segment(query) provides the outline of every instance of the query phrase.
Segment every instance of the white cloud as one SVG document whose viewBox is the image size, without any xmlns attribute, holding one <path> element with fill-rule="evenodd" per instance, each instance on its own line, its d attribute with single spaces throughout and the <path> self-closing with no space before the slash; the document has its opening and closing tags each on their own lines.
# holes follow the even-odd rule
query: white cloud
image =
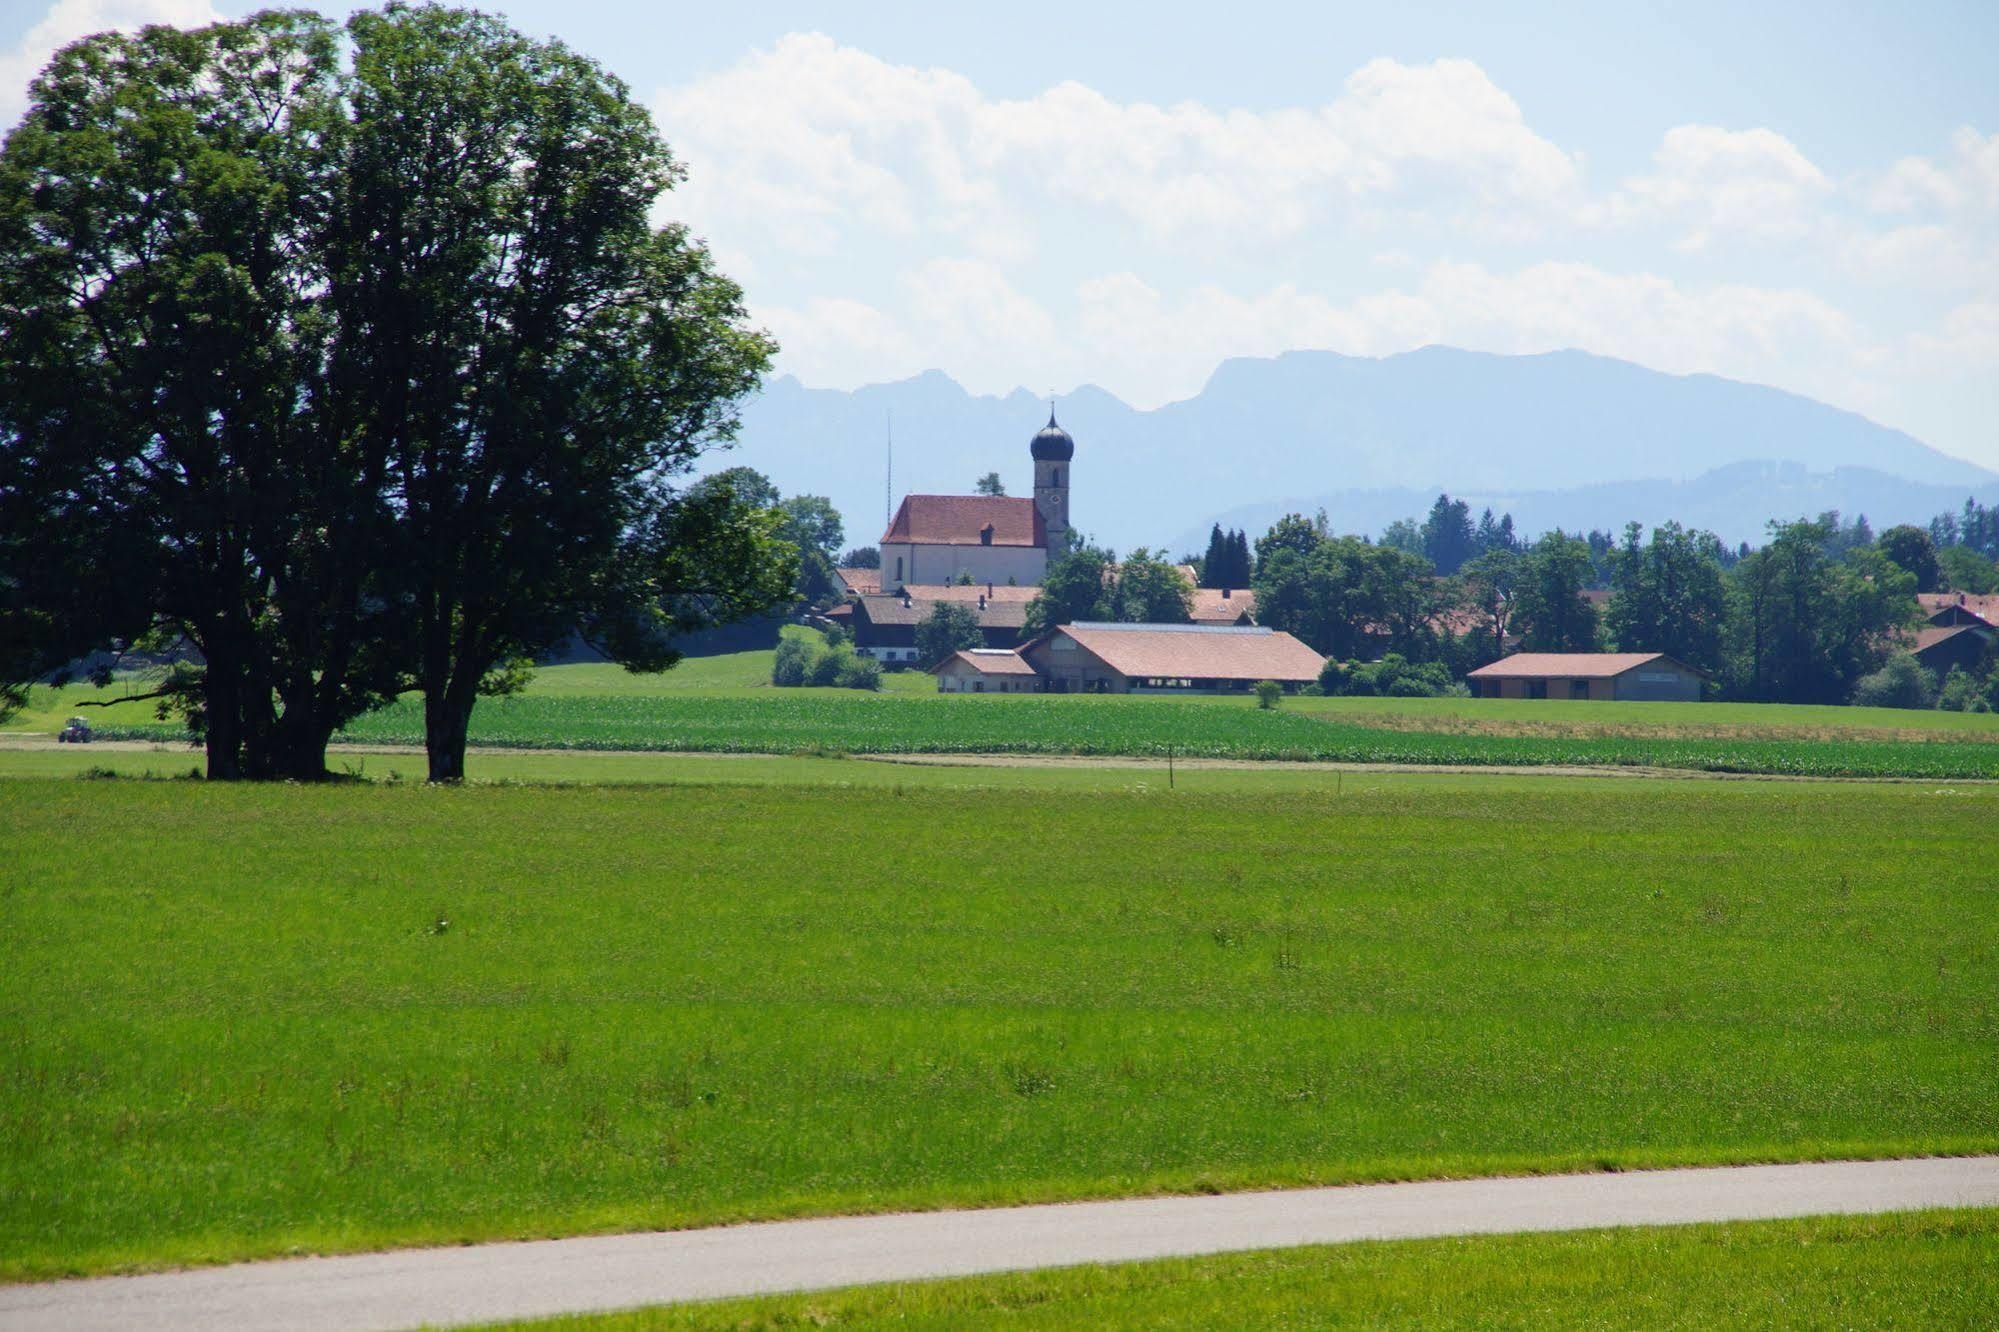
<svg viewBox="0 0 1999 1332">
<path fill-rule="evenodd" d="M 109 30 L 131 31 L 150 24 L 170 24 L 184 27 L 199 26 L 216 21 L 221 17 L 208 0 L 60 0 L 13 48 L 0 57 L 0 130 L 11 127 L 28 108 L 28 86 L 57 49 L 92 33 Z"/>
<path fill-rule="evenodd" d="M 1953 134 L 1951 155 L 1941 162 L 1925 156 L 1904 157 L 1872 183 L 1866 201 L 1877 211 L 1892 213 L 1942 212 L 1992 216 L 1999 213 L 1999 133 L 1984 135 L 1966 126 Z"/>
<path fill-rule="evenodd" d="M 674 203 L 703 225 L 757 228 L 791 249 L 832 253 L 849 229 L 940 230 L 992 258 L 1019 254 L 1023 215 L 1039 208 L 1083 206 L 1114 217 L 1159 241 L 1218 232 L 1287 236 L 1342 208 L 1432 206 L 1473 215 L 1538 214 L 1572 196 L 1580 182 L 1576 160 L 1526 126 L 1518 105 L 1469 60 L 1440 60 L 1423 66 L 1373 60 L 1347 78 L 1339 96 L 1324 106 L 1259 112 L 1117 101 L 1074 81 L 1021 100 L 992 99 L 955 72 L 895 65 L 817 34 L 793 34 L 718 74 L 660 94 L 654 107 L 662 129 L 688 160 L 692 179 Z"/>
<path fill-rule="evenodd" d="M 1856 385 L 1884 355 L 1843 312 L 1809 292 L 1728 284 L 1688 288 L 1656 274 L 1611 272 L 1587 264 L 1546 262 L 1503 273 L 1470 263 L 1436 262 L 1412 286 L 1383 288 L 1341 302 L 1286 282 L 1243 296 L 1211 283 L 1168 295 L 1131 272 L 1108 273 L 1077 284 L 1068 309 L 1054 313 L 1016 290 L 990 265 L 966 261 L 924 267 L 894 311 L 852 302 L 823 302 L 796 312 L 764 312 L 785 344 L 784 364 L 809 382 L 851 385 L 941 367 L 977 392 L 1076 383 L 1073 366 L 1089 366 L 1086 377 L 1143 408 L 1194 394 L 1221 359 L 1316 347 L 1354 355 L 1385 355 L 1438 343 L 1509 354 L 1578 348 L 1678 373 L 1711 372 L 1775 383 L 1835 400 L 1855 401 Z M 1968 355 L 1979 346 L 1968 331 L 1960 340 Z"/>
<path fill-rule="evenodd" d="M 1718 233 L 1782 239 L 1807 231 L 1833 186 L 1824 174 L 1788 139 L 1765 128 L 1735 131 L 1705 125 L 1684 125 L 1668 130 L 1654 155 L 1651 173 L 1629 179 L 1611 201 L 1611 214 L 1623 219 L 1656 219 L 1688 228 L 1677 244 L 1694 250 L 1708 244 Z"/>
</svg>

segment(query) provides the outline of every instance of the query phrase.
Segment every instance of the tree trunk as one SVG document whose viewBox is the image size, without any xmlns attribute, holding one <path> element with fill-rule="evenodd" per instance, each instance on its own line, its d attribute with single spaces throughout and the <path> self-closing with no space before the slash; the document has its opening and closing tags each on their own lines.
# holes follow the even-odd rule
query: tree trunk
<svg viewBox="0 0 1999 1332">
<path fill-rule="evenodd" d="M 241 714 L 238 683 L 227 669 L 218 670 L 216 661 L 210 660 L 205 664 L 204 695 L 205 718 L 204 732 L 208 780 L 233 781 L 242 779 L 241 748 Z"/>
<path fill-rule="evenodd" d="M 425 723 L 429 781 L 436 783 L 457 783 L 463 781 L 465 774 L 465 756 L 470 715 L 477 695 L 461 698 L 454 691 L 449 689 L 425 694 Z"/>
</svg>

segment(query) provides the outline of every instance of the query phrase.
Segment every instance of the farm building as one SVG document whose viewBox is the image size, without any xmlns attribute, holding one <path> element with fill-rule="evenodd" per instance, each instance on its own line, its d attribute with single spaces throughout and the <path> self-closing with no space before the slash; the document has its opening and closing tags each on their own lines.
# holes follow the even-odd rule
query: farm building
<svg viewBox="0 0 1999 1332">
<path fill-rule="evenodd" d="M 1039 589 L 1031 587 L 988 586 L 908 586 L 898 595 L 859 595 L 827 615 L 828 619 L 850 630 L 856 651 L 889 665 L 917 664 L 916 628 L 941 601 L 964 604 L 976 617 L 988 648 L 1011 649 L 1019 642 L 1028 603 Z"/>
<path fill-rule="evenodd" d="M 1925 626 L 1915 633 L 1911 652 L 1917 662 L 1941 678 L 1955 667 L 1974 672 L 1990 649 L 1999 644 L 1999 630 L 1980 620 L 1968 620 L 1944 626 Z"/>
<path fill-rule="evenodd" d="M 1517 653 L 1468 673 L 1467 680 L 1477 697 L 1504 698 L 1669 701 L 1699 701 L 1707 674 L 1662 653 Z"/>
<path fill-rule="evenodd" d="M 1245 692 L 1260 680 L 1273 680 L 1291 689 L 1316 681 L 1325 659 L 1290 634 L 1256 626 L 1078 622 L 1047 631 L 1019 649 L 1049 692 L 1133 693 L 1138 692 Z"/>
<path fill-rule="evenodd" d="M 1197 625 L 1253 625 L 1255 621 L 1256 598 L 1253 590 L 1245 588 L 1219 589 L 1195 587 L 1193 594 L 1193 601 L 1190 619 Z"/>
<path fill-rule="evenodd" d="M 1917 594 L 1928 626 L 1937 627 L 1976 625 L 1999 629 L 1999 594 L 1969 594 L 1961 592 Z"/>
<path fill-rule="evenodd" d="M 933 669 L 939 692 L 1014 693 L 1037 692 L 1040 680 L 1034 670 L 1016 651 L 1010 649 L 977 648 L 957 651 Z"/>
</svg>

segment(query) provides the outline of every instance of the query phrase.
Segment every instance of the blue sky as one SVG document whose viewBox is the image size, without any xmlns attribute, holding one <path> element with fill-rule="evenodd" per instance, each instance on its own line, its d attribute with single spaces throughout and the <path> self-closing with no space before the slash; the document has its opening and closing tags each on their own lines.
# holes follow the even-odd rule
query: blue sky
<svg viewBox="0 0 1999 1332">
<path fill-rule="evenodd" d="M 1099 384 L 1144 407 L 1195 392 L 1222 357 L 1313 346 L 1377 356 L 1435 341 L 1507 352 L 1576 346 L 1678 373 L 1705 371 L 1786 387 L 1857 411 L 1999 469 L 1999 40 L 1999 4 L 1331 5 L 672 5 L 521 2 L 485 6 L 604 60 L 652 107 L 691 175 L 661 206 L 705 235 L 785 348 L 780 366 L 814 385 L 849 386 L 940 367 L 978 391 Z M 246 11 L 233 0 L 0 0 L 0 121 L 19 115 L 25 78 L 55 42 L 103 26 Z"/>
</svg>

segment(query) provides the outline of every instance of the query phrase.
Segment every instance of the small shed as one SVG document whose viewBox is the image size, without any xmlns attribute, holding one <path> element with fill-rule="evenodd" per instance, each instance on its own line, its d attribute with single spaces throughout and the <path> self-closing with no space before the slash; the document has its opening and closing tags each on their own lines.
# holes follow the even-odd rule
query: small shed
<svg viewBox="0 0 1999 1332">
<path fill-rule="evenodd" d="M 1468 673 L 1467 679 L 1476 697 L 1495 698 L 1658 701 L 1700 701 L 1707 673 L 1662 653 L 1517 653 Z"/>
<path fill-rule="evenodd" d="M 975 648 L 956 652 L 933 668 L 939 692 L 1002 693 L 1035 692 L 1039 683 L 1037 673 L 1018 652 L 1009 649 Z"/>
</svg>

